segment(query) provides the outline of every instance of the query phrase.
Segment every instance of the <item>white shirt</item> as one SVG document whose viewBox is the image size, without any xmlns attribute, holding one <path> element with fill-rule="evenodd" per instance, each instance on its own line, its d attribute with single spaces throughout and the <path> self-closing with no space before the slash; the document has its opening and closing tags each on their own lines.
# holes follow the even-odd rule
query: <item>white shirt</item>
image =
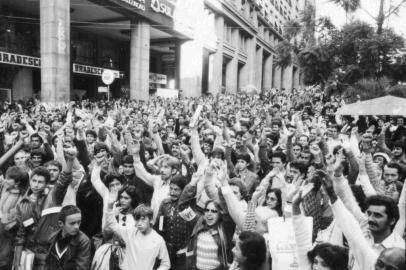
<svg viewBox="0 0 406 270">
<path fill-rule="evenodd" d="M 122 265 L 122 270 L 131 270 L 135 269 L 140 270 L 152 270 L 157 259 L 161 260 L 158 270 L 168 270 L 170 267 L 170 260 L 164 239 L 154 230 L 152 229 L 150 233 L 146 235 L 142 233 L 134 226 L 120 226 L 117 222 L 113 211 L 111 211 L 106 213 L 107 217 L 107 226 L 120 236 L 125 242 L 126 246 L 123 264 Z"/>
</svg>

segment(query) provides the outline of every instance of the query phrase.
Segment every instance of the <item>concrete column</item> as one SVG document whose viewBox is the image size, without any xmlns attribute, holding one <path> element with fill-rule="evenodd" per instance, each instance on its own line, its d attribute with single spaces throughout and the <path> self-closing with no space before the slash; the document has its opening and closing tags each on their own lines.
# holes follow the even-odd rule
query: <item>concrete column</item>
<svg viewBox="0 0 406 270">
<path fill-rule="evenodd" d="M 233 57 L 228 63 L 226 67 L 226 91 L 229 93 L 235 93 L 237 92 L 238 68 L 238 59 L 235 57 Z"/>
<path fill-rule="evenodd" d="M 254 66 L 255 70 L 255 77 L 254 84 L 260 93 L 262 91 L 262 87 L 263 69 L 263 47 L 259 47 L 258 51 L 256 48 L 256 65 Z"/>
<path fill-rule="evenodd" d="M 234 55 L 226 67 L 226 91 L 229 93 L 235 93 L 237 92 L 238 80 L 238 65 L 237 50 Z M 232 45 L 238 48 L 239 36 L 239 30 L 237 29 L 233 29 L 232 36 Z"/>
<path fill-rule="evenodd" d="M 217 39 L 217 48 L 216 52 L 212 55 L 210 59 L 209 82 L 209 92 L 215 94 L 221 91 L 222 81 L 222 76 L 223 54 L 223 39 L 224 23 L 224 19 L 221 15 L 215 18 L 215 27 Z"/>
<path fill-rule="evenodd" d="M 149 100 L 149 73 L 150 41 L 150 27 L 149 23 L 143 20 L 134 20 L 131 24 L 130 66 L 130 99 Z"/>
<path fill-rule="evenodd" d="M 282 84 L 282 88 L 284 88 L 289 91 L 291 91 L 293 83 L 293 66 L 291 65 L 287 67 L 283 70 L 283 77 Z"/>
<path fill-rule="evenodd" d="M 40 36 L 41 58 L 41 98 L 43 102 L 56 103 L 66 102 L 70 100 L 70 74 L 71 70 L 70 57 L 70 0 L 40 0 Z"/>
<path fill-rule="evenodd" d="M 265 63 L 263 73 L 263 85 L 264 89 L 271 89 L 272 87 L 272 79 L 273 73 L 272 75 L 273 63 L 273 55 L 271 54 L 265 59 Z"/>
<path fill-rule="evenodd" d="M 273 87 L 276 88 L 281 89 L 281 77 L 282 71 L 280 67 L 276 66 L 274 70 L 273 77 Z"/>
<path fill-rule="evenodd" d="M 33 73 L 31 69 L 27 68 L 21 68 L 14 78 L 12 86 L 12 94 L 13 100 L 17 100 L 22 99 L 29 97 L 29 98 L 33 96 Z"/>
<path fill-rule="evenodd" d="M 249 39 L 248 46 L 248 53 L 247 51 L 248 57 L 247 61 L 248 67 L 248 84 L 251 85 L 256 85 L 256 77 L 257 65 L 261 65 L 262 61 L 261 62 L 257 62 L 256 43 L 256 39 L 257 38 L 253 37 Z M 243 87 L 245 86 L 247 85 L 243 85 Z"/>
<path fill-rule="evenodd" d="M 199 41 L 187 41 L 181 45 L 180 52 L 180 88 L 183 92 L 184 96 L 191 97 L 199 97 L 202 92 L 202 84 L 203 52 L 203 48 Z"/>
</svg>

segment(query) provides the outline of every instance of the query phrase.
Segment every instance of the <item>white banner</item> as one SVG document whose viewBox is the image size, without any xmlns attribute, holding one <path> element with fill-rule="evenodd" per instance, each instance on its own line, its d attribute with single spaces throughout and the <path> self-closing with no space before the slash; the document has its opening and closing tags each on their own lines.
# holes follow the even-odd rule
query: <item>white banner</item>
<svg viewBox="0 0 406 270">
<path fill-rule="evenodd" d="M 11 53 L 5 52 L 0 51 L 0 63 L 23 66 L 30 67 L 40 68 L 41 64 L 40 58 L 24 55 L 15 54 Z"/>
<path fill-rule="evenodd" d="M 164 74 L 153 73 L 149 73 L 149 83 L 160 84 L 166 85 L 167 83 L 167 76 Z"/>
<path fill-rule="evenodd" d="M 104 70 L 111 70 L 114 74 L 115 78 L 122 78 L 124 77 L 124 73 L 118 70 L 106 69 L 106 68 L 91 66 L 83 65 L 74 63 L 73 66 L 73 73 L 85 74 L 98 76 L 102 76 Z"/>
<path fill-rule="evenodd" d="M 269 247 L 272 258 L 272 269 L 277 270 L 295 270 L 299 269 L 299 265 L 298 260 L 296 249 L 296 242 L 294 233 L 292 219 L 290 218 L 276 217 L 268 220 L 268 227 Z M 305 222 L 302 226 L 305 226 L 311 236 L 312 232 L 312 217 L 306 217 Z"/>
</svg>

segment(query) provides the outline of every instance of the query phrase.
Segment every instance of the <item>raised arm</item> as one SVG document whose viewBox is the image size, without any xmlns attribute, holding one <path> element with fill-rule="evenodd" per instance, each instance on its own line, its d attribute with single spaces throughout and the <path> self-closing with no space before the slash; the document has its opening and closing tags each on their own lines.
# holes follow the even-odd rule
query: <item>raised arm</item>
<svg viewBox="0 0 406 270">
<path fill-rule="evenodd" d="M 307 254 L 312 248 L 312 233 L 307 231 L 304 223 L 307 221 L 305 216 L 301 212 L 300 208 L 300 204 L 302 200 L 302 191 L 299 191 L 295 196 L 292 201 L 293 227 L 297 248 L 297 252 L 299 264 L 299 269 L 304 270 L 311 269 L 311 265 L 308 259 Z M 309 227 L 312 228 L 312 226 Z"/>
<path fill-rule="evenodd" d="M 154 175 L 152 175 L 148 173 L 140 159 L 140 142 L 138 141 L 132 142 L 132 138 L 130 133 L 126 133 L 126 140 L 128 153 L 134 157 L 134 167 L 136 175 L 147 184 L 152 187 L 154 187 L 155 179 Z"/>
<path fill-rule="evenodd" d="M 107 201 L 109 192 L 107 187 L 105 186 L 100 177 L 101 168 L 102 167 L 98 164 L 94 166 L 92 171 L 91 174 L 91 182 L 93 186 L 98 193 L 103 199 L 104 202 L 106 199 Z"/>
<path fill-rule="evenodd" d="M 373 249 L 364 236 L 360 225 L 354 217 L 337 196 L 333 187 L 332 179 L 326 174 L 322 175 L 323 182 L 323 186 L 330 199 L 331 204 L 333 213 L 336 221 L 339 227 L 342 231 L 348 242 L 350 248 L 353 252 L 360 269 L 372 269 L 377 259 L 378 255 Z"/>
<path fill-rule="evenodd" d="M 396 224 L 394 230 L 394 232 L 399 233 L 397 234 L 401 236 L 404 234 L 405 228 L 405 221 L 406 215 L 405 211 L 406 207 L 406 189 L 405 187 L 406 185 L 403 185 L 402 191 L 400 196 L 398 204 L 399 214 L 399 219 Z"/>
</svg>

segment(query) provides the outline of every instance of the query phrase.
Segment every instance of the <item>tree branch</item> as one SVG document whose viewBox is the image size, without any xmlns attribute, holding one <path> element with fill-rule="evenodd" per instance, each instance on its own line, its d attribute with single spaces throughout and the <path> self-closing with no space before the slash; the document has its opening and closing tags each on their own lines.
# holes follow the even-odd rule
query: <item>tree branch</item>
<svg viewBox="0 0 406 270">
<path fill-rule="evenodd" d="M 394 13 L 398 11 L 402 6 L 402 5 L 406 3 L 406 0 L 402 0 L 399 4 L 392 9 L 389 9 L 388 13 L 385 16 L 384 14 L 384 19 L 388 18 L 390 16 Z"/>
</svg>

